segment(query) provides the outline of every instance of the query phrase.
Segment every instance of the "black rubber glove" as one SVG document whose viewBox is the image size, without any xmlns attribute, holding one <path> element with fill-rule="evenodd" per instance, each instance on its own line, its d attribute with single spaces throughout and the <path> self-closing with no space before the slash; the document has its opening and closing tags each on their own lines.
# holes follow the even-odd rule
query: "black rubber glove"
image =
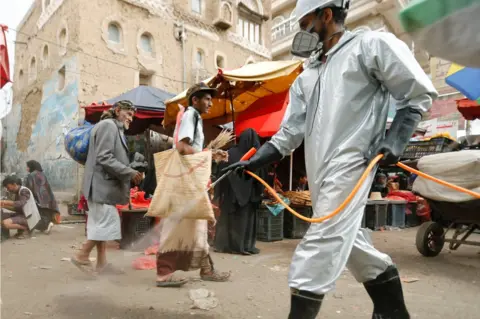
<svg viewBox="0 0 480 319">
<path fill-rule="evenodd" d="M 379 154 L 383 154 L 384 158 L 382 159 L 381 164 L 388 165 L 393 165 L 398 163 L 418 125 L 422 118 L 422 114 L 418 111 L 410 108 L 407 108 L 397 111 L 388 133 L 386 137 L 377 148 L 371 151 L 368 157 L 370 161 Z"/>
<path fill-rule="evenodd" d="M 248 170 L 253 172 L 271 163 L 281 160 L 283 157 L 281 154 L 271 143 L 268 142 L 263 144 L 260 148 L 249 160 L 245 161 L 241 161 L 230 165 L 222 170 L 221 173 L 223 174 L 231 170 L 233 170 L 239 173 L 243 173 L 244 170 Z"/>
</svg>

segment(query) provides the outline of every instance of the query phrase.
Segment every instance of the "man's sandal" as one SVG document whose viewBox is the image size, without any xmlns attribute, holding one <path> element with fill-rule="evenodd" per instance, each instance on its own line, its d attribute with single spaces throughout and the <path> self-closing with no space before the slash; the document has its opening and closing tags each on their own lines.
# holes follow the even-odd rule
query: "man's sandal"
<svg viewBox="0 0 480 319">
<path fill-rule="evenodd" d="M 70 260 L 72 264 L 78 268 L 78 269 L 86 274 L 91 275 L 89 276 L 94 276 L 94 273 L 92 265 L 90 261 L 80 261 L 78 260 L 74 257 L 73 256 Z"/>
<path fill-rule="evenodd" d="M 224 282 L 228 281 L 231 275 L 231 273 L 229 272 L 222 272 L 220 273 L 215 270 L 208 274 L 202 274 L 200 275 L 202 280 L 205 281 L 220 282 Z"/>
<path fill-rule="evenodd" d="M 173 288 L 180 287 L 184 285 L 188 282 L 188 279 L 178 279 L 176 278 L 172 275 L 167 279 L 163 281 L 156 281 L 156 286 L 159 287 L 163 287 L 167 288 L 168 287 Z"/>
</svg>

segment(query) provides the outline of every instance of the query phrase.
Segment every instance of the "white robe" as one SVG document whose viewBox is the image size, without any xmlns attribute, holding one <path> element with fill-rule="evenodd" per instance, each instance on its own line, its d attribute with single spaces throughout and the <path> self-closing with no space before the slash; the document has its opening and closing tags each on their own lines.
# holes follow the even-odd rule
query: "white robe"
<svg viewBox="0 0 480 319">
<path fill-rule="evenodd" d="M 41 218 L 38 208 L 36 204 L 35 199 L 31 191 L 27 187 L 21 186 L 20 190 L 25 189 L 29 191 L 30 195 L 29 199 L 27 201 L 23 207 L 23 211 L 25 216 L 26 217 L 28 226 L 30 230 L 33 230 L 36 225 L 40 222 Z"/>
</svg>

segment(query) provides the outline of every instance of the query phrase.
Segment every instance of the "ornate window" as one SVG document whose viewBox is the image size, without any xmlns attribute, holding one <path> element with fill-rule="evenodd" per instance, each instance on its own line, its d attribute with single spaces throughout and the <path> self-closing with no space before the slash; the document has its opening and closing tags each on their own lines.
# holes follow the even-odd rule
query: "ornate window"
<svg viewBox="0 0 480 319">
<path fill-rule="evenodd" d="M 249 20 L 248 18 L 243 17 L 239 17 L 238 21 L 237 32 L 240 35 L 244 38 L 248 39 L 251 43 L 261 44 L 260 25 L 260 24 L 254 22 Z"/>
<path fill-rule="evenodd" d="M 258 13 L 256 14 L 263 15 L 264 13 L 263 6 L 261 0 L 238 0 L 239 4 L 242 4 L 252 11 Z"/>
<path fill-rule="evenodd" d="M 262 36 L 261 32 L 263 21 L 265 18 L 263 15 L 263 8 L 262 4 L 260 0 L 241 0 L 238 2 L 239 8 L 239 15 L 237 25 L 237 34 L 246 39 L 250 42 L 257 44 L 262 44 Z"/>
<path fill-rule="evenodd" d="M 219 8 L 218 15 L 214 22 L 214 25 L 221 29 L 225 30 L 233 26 L 233 10 L 231 4 L 226 1 L 221 1 Z"/>
<path fill-rule="evenodd" d="M 222 2 L 221 5 L 220 9 L 221 13 L 221 18 L 225 20 L 226 21 L 231 22 L 233 19 L 233 12 L 231 5 L 227 2 Z"/>
</svg>

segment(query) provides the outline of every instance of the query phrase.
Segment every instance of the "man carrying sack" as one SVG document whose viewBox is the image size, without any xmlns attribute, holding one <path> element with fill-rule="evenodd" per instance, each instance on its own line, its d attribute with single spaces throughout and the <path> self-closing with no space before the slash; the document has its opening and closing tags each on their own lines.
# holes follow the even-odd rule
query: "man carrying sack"
<svg viewBox="0 0 480 319">
<path fill-rule="evenodd" d="M 82 271 L 90 274 L 119 273 L 111 264 L 107 263 L 106 254 L 106 241 L 121 240 L 121 223 L 116 204 L 124 205 L 129 203 L 131 182 L 137 185 L 142 181 L 144 175 L 129 166 L 128 147 L 124 131 L 128 130 L 133 120 L 136 109 L 130 101 L 124 100 L 115 103 L 112 108 L 102 114 L 100 122 L 95 125 L 90 136 L 89 147 L 84 176 L 83 193 L 88 202 L 87 240 L 80 251 L 75 256 L 71 258 L 71 262 Z M 90 254 L 96 246 L 97 252 L 97 262 L 94 272 L 89 258 Z"/>
<path fill-rule="evenodd" d="M 214 269 L 212 260 L 209 254 L 208 235 L 208 221 L 199 219 L 186 219 L 164 218 L 160 226 L 160 243 L 157 255 L 157 276 L 156 283 L 157 287 L 179 287 L 187 283 L 187 279 L 174 277 L 174 272 L 179 270 L 184 271 L 200 269 L 201 279 L 207 281 L 224 282 L 229 279 L 231 273 L 219 273 Z M 202 151 L 204 146 L 203 122 L 200 114 L 208 113 L 216 90 L 209 88 L 205 83 L 200 83 L 191 87 L 187 92 L 189 106 L 185 111 L 180 122 L 177 122 L 174 133 L 176 143 L 172 146 L 182 155 L 191 155 Z M 189 200 L 185 198 L 187 206 Z"/>
</svg>

